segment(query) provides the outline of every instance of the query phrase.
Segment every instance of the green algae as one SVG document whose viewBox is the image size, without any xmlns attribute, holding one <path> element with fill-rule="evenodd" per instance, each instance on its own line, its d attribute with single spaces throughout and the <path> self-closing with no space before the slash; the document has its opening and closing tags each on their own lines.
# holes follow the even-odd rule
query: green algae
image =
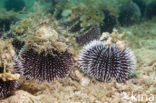
<svg viewBox="0 0 156 103">
<path fill-rule="evenodd" d="M 103 0 L 95 0 L 97 1 L 93 0 L 70 0 L 70 1 L 65 4 L 65 6 L 61 9 L 63 10 L 67 10 L 69 11 L 70 9 L 70 14 L 65 14 L 69 16 L 66 18 L 70 21 L 75 20 L 73 19 L 79 18 L 82 27 L 94 26 L 100 24 L 103 20 L 105 16 L 103 12 L 103 10 L 109 9 L 108 10 L 115 16 L 119 15 L 117 13 L 117 9 L 114 7 L 112 1 L 114 0 L 109 1 Z"/>
<path fill-rule="evenodd" d="M 25 17 L 20 20 L 15 24 L 11 26 L 11 31 L 13 36 L 13 40 L 15 40 L 17 39 L 23 42 L 25 42 L 25 46 L 23 46 L 27 49 L 32 48 L 38 52 L 40 53 L 44 51 L 46 51 L 46 53 L 49 53 L 51 50 L 52 49 L 56 50 L 60 52 L 63 52 L 67 50 L 72 51 L 71 48 L 73 48 L 74 43 L 73 45 L 70 41 L 73 41 L 71 37 L 72 36 L 60 27 L 55 19 L 51 14 L 45 14 L 45 12 L 44 8 L 40 7 L 37 3 L 33 11 L 27 14 L 25 14 Z"/>
</svg>

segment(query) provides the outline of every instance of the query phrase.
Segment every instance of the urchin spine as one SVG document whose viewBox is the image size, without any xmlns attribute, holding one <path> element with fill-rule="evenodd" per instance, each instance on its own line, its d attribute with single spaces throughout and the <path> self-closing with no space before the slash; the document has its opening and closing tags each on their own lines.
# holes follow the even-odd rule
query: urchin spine
<svg viewBox="0 0 156 103">
<path fill-rule="evenodd" d="M 66 51 L 66 52 L 59 53 L 58 51 L 53 51 L 54 54 L 46 54 L 45 56 L 45 52 L 43 52 L 39 53 L 32 49 L 24 50 L 23 48 L 19 55 L 22 57 L 21 62 L 21 64 L 19 68 L 22 68 L 24 71 L 24 75 L 28 78 L 33 78 L 39 81 L 47 81 L 49 82 L 54 80 L 55 79 L 63 78 L 67 76 L 70 72 L 72 68 L 74 63 L 74 59 L 71 54 Z"/>
<path fill-rule="evenodd" d="M 132 51 L 128 48 L 123 49 L 125 50 L 120 50 L 115 43 L 114 43 L 109 46 L 104 44 L 106 43 L 103 41 L 94 40 L 85 46 L 84 47 L 81 52 L 79 57 L 79 61 L 80 67 L 84 73 L 88 74 L 89 76 L 94 77 L 99 80 L 104 81 L 110 81 L 112 77 L 116 79 L 119 82 L 123 82 L 128 79 L 129 75 L 131 75 L 134 69 L 135 69 L 135 65 L 136 63 L 135 58 Z"/>
</svg>

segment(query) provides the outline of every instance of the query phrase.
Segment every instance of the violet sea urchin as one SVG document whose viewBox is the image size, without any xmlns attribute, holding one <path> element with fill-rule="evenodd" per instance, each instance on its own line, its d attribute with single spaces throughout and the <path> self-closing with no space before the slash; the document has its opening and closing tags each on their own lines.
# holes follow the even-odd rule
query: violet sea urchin
<svg viewBox="0 0 156 103">
<path fill-rule="evenodd" d="M 74 62 L 74 60 L 71 54 L 66 51 L 67 52 L 60 52 L 52 50 L 53 54 L 45 54 L 45 52 L 43 52 L 39 53 L 32 49 L 27 49 L 29 50 L 22 50 L 19 55 L 20 55 L 21 59 L 22 67 L 18 67 L 24 69 L 24 75 L 28 78 L 33 78 L 40 81 L 47 81 L 49 82 L 55 79 L 55 78 L 57 79 L 65 77 L 69 74 L 73 66 Z"/>
<path fill-rule="evenodd" d="M 0 97 L 5 97 L 9 96 L 13 93 L 14 89 L 15 91 L 16 89 L 19 85 L 19 82 L 15 80 L 11 81 L 5 81 L 5 82 L 2 80 L 0 80 L 0 89 L 1 87 L 0 92 Z"/>
<path fill-rule="evenodd" d="M 10 96 L 13 92 L 14 91 L 18 88 L 20 84 L 19 81 L 15 80 L 3 81 L 1 78 L 0 80 L 0 97 L 5 97 Z M 3 68 L 0 68 L 0 73 L 3 73 Z"/>
<path fill-rule="evenodd" d="M 82 32 L 83 35 L 78 37 L 76 37 L 76 41 L 80 46 L 84 46 L 83 45 L 88 43 L 93 40 L 99 38 L 100 34 L 101 34 L 100 30 L 101 29 L 97 26 L 93 28 L 86 33 L 83 34 Z"/>
<path fill-rule="evenodd" d="M 0 98 L 6 97 L 11 95 L 19 86 L 20 84 L 19 80 L 20 78 L 20 74 L 22 74 L 22 71 L 20 69 L 16 70 L 14 68 L 14 64 L 17 59 L 16 58 L 15 50 L 14 49 L 12 45 L 11 46 L 11 41 L 7 40 L 4 40 L 0 39 L 0 45 L 1 43 L 0 50 Z M 20 65 L 20 62 L 19 63 Z"/>
<path fill-rule="evenodd" d="M 103 41 L 93 40 L 95 41 L 92 41 L 84 47 L 80 54 L 79 59 L 79 63 L 81 68 L 83 72 L 92 77 L 94 77 L 99 80 L 102 81 L 110 81 L 112 77 L 116 79 L 117 82 L 123 82 L 129 78 L 129 77 L 132 73 L 135 68 L 135 60 L 132 51 L 128 48 L 122 49 L 124 50 L 119 49 L 115 43 L 114 43 L 109 46 L 104 44 L 106 43 Z"/>
<path fill-rule="evenodd" d="M 5 97 L 10 96 L 13 92 L 15 90 L 19 87 L 19 82 L 17 80 L 3 81 L 1 78 L 0 81 L 0 97 Z M 1 67 L 0 69 L 0 73 L 3 73 L 3 69 Z"/>
</svg>

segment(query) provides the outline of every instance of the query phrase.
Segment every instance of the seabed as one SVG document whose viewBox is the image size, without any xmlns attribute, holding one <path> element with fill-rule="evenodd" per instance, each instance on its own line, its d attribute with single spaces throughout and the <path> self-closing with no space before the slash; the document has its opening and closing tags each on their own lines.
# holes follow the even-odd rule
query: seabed
<svg viewBox="0 0 156 103">
<path fill-rule="evenodd" d="M 23 82 L 20 88 L 15 91 L 14 95 L 8 97 L 0 100 L 0 103 L 156 103 L 156 18 L 152 18 L 154 19 L 142 21 L 141 23 L 137 23 L 127 27 L 119 26 L 116 29 L 120 32 L 128 32 L 133 35 L 130 35 L 126 40 L 136 56 L 137 64 L 135 72 L 134 77 L 128 80 L 124 83 L 118 83 L 114 80 L 108 83 L 98 81 L 85 75 L 81 72 L 79 71 L 78 67 L 75 67 L 72 71 L 69 76 L 63 79 L 58 80 L 54 80 L 54 81 L 50 83 L 44 82 L 40 82 L 33 80 L 23 80 Z"/>
</svg>

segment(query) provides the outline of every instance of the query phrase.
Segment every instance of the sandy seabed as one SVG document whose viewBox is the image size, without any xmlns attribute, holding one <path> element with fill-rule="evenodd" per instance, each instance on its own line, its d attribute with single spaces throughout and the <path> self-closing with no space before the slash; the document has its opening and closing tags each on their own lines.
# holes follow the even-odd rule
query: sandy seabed
<svg viewBox="0 0 156 103">
<path fill-rule="evenodd" d="M 129 80 L 124 83 L 115 83 L 117 82 L 113 81 L 110 83 L 105 83 L 98 81 L 97 81 L 86 76 L 85 76 L 77 70 L 73 70 L 70 76 L 62 80 L 56 80 L 51 83 L 39 83 L 33 80 L 25 81 L 23 83 L 20 89 L 16 90 L 14 95 L 4 99 L 0 100 L 0 103 L 156 103 L 156 23 L 155 25 L 156 20 L 151 20 L 153 21 L 147 21 L 140 24 L 137 24 L 130 27 L 123 28 L 119 28 L 120 31 L 130 31 L 134 36 L 129 39 L 130 43 L 130 45 L 132 48 L 137 59 L 137 63 L 136 74 L 137 76 Z"/>
</svg>

